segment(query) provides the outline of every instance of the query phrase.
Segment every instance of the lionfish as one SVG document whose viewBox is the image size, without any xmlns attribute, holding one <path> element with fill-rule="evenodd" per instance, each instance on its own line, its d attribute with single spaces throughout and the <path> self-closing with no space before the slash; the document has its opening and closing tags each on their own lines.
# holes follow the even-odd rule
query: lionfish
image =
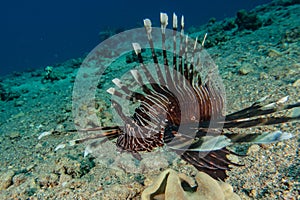
<svg viewBox="0 0 300 200">
<path fill-rule="evenodd" d="M 201 74 L 210 63 L 205 63 L 199 53 L 203 51 L 206 34 L 202 42 L 195 41 L 192 46 L 184 32 L 184 19 L 182 15 L 180 33 L 177 33 L 178 25 L 177 15 L 173 13 L 173 52 L 168 54 L 166 47 L 166 29 L 168 22 L 168 16 L 164 13 L 160 14 L 161 25 L 162 51 L 161 51 L 163 63 L 159 62 L 159 54 L 154 45 L 152 33 L 152 25 L 149 19 L 143 20 L 150 48 L 152 62 L 155 70 L 150 70 L 144 60 L 142 47 L 137 43 L 133 43 L 133 48 L 139 64 L 139 70 L 135 69 L 130 71 L 134 82 L 130 85 L 139 86 L 140 91 L 131 90 L 129 86 L 117 78 L 112 80 L 117 88 L 110 88 L 106 91 L 114 97 L 111 101 L 113 108 L 122 120 L 124 124 L 120 126 L 102 127 L 91 128 L 77 131 L 101 131 L 103 133 L 68 142 L 72 145 L 100 138 L 116 139 L 116 145 L 121 151 L 130 152 L 134 157 L 141 159 L 139 152 L 145 151 L 149 152 L 156 148 L 166 145 L 181 156 L 181 158 L 191 164 L 200 171 L 205 172 L 214 178 L 224 180 L 227 176 L 225 172 L 233 167 L 241 165 L 231 161 L 227 155 L 239 155 L 226 147 L 238 143 L 269 143 L 291 138 L 292 134 L 279 131 L 268 133 L 254 133 L 246 134 L 225 132 L 224 130 L 232 128 L 245 128 L 282 123 L 300 118 L 300 114 L 290 115 L 273 116 L 277 112 L 300 107 L 300 102 L 288 105 L 284 104 L 288 100 L 288 96 L 271 103 L 266 103 L 266 98 L 262 98 L 246 108 L 230 114 L 224 114 L 224 97 L 220 88 L 215 82 L 212 70 L 208 71 L 205 75 Z M 121 99 L 130 103 L 139 103 L 132 116 L 126 115 L 122 106 Z M 180 39 L 179 44 L 177 40 L 178 35 Z M 89 145 L 97 145 L 92 143 Z M 57 148 L 62 148 L 64 145 Z"/>
</svg>

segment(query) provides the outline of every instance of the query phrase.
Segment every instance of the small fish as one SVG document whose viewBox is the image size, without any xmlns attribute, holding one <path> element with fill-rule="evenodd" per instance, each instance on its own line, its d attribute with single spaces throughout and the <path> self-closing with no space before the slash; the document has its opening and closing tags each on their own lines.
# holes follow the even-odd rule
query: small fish
<svg viewBox="0 0 300 200">
<path fill-rule="evenodd" d="M 238 143 L 249 143 L 264 144 L 288 139 L 294 136 L 289 133 L 278 131 L 271 133 L 252 133 L 246 134 L 225 132 L 224 130 L 232 128 L 245 128 L 289 122 L 300 118 L 299 111 L 292 115 L 272 116 L 275 112 L 300 108 L 300 102 L 288 105 L 284 104 L 288 101 L 288 95 L 274 102 L 266 103 L 267 97 L 260 99 L 248 107 L 236 112 L 226 115 L 224 113 L 224 96 L 220 88 L 216 83 L 214 74 L 217 66 L 210 62 L 206 63 L 201 56 L 206 37 L 200 43 L 197 38 L 192 44 L 188 37 L 184 33 L 184 17 L 182 16 L 180 24 L 180 33 L 177 32 L 178 26 L 177 14 L 173 14 L 173 50 L 171 54 L 166 50 L 166 28 L 168 24 L 168 15 L 162 12 L 160 16 L 161 26 L 162 62 L 160 62 L 159 56 L 153 41 L 152 24 L 149 19 L 143 20 L 150 48 L 152 63 L 154 67 L 154 73 L 145 62 L 142 49 L 139 43 L 132 44 L 139 63 L 139 68 L 130 70 L 133 81 L 130 85 L 124 83 L 118 78 L 111 80 L 117 86 L 106 91 L 114 97 L 111 101 L 113 107 L 123 122 L 123 126 L 100 127 L 78 130 L 84 132 L 101 130 L 103 133 L 68 142 L 70 146 L 98 138 L 116 139 L 116 144 L 120 151 L 130 152 L 136 158 L 141 159 L 139 152 L 145 151 L 149 152 L 158 147 L 167 145 L 169 149 L 179 154 L 182 158 L 200 171 L 207 172 L 212 178 L 223 180 L 227 177 L 226 171 L 231 169 L 231 165 L 240 166 L 227 158 L 229 154 L 238 155 L 234 152 L 226 148 L 231 145 Z M 139 103 L 131 117 L 125 114 L 122 100 L 134 104 Z M 86 148 L 85 155 L 92 153 L 92 147 L 99 143 L 91 143 Z M 140 91 L 131 90 L 132 85 L 139 87 Z M 64 143 L 55 150 L 65 147 Z M 210 70 L 205 72 L 207 66 Z"/>
</svg>

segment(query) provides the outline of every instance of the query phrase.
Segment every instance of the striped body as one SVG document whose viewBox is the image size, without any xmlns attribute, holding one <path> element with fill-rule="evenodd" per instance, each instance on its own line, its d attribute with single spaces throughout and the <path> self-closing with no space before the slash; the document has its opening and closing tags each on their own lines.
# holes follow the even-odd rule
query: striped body
<svg viewBox="0 0 300 200">
<path fill-rule="evenodd" d="M 138 57 L 141 70 L 132 70 L 131 72 L 135 82 L 135 85 L 139 85 L 143 89 L 143 94 L 131 91 L 126 85 L 123 85 L 119 79 L 115 79 L 114 82 L 122 92 L 117 92 L 112 88 L 107 91 L 120 98 L 127 99 L 133 102 L 139 101 L 140 105 L 135 111 L 133 117 L 125 116 L 120 105 L 117 101 L 113 101 L 113 105 L 125 124 L 117 141 L 117 146 L 126 151 L 150 151 L 154 148 L 168 142 L 178 130 L 178 127 L 185 124 L 189 125 L 194 124 L 195 128 L 201 127 L 202 122 L 208 122 L 212 119 L 222 117 L 223 99 L 221 95 L 213 89 L 215 88 L 209 85 L 209 80 L 205 83 L 202 82 L 197 73 L 195 73 L 194 66 L 200 64 L 199 57 L 195 58 L 195 53 L 197 56 L 197 46 L 198 44 L 196 39 L 193 50 L 188 48 L 189 43 L 187 38 L 183 32 L 184 25 L 183 16 L 181 21 L 180 44 L 179 54 L 176 52 L 177 30 L 177 16 L 173 14 L 173 57 L 171 67 L 169 64 L 165 42 L 166 38 L 165 33 L 168 19 L 167 14 L 161 14 L 162 34 L 162 45 L 163 63 L 159 63 L 151 33 L 152 29 L 150 19 L 145 19 L 144 23 L 155 68 L 157 77 L 155 78 L 149 70 L 143 59 L 141 46 L 137 43 L 133 43 L 133 47 Z M 194 138 L 196 132 L 194 129 L 192 136 L 188 137 L 189 140 Z M 140 73 L 143 73 L 148 79 L 144 81 Z M 192 135 L 189 133 L 182 133 L 187 136 Z"/>
</svg>

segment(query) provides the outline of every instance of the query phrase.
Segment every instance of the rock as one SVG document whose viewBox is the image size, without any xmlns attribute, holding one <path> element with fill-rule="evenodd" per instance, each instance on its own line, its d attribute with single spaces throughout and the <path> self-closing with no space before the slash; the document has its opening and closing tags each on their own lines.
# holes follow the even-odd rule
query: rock
<svg viewBox="0 0 300 200">
<path fill-rule="evenodd" d="M 235 22 L 238 26 L 239 30 L 247 29 L 248 30 L 252 30 L 252 31 L 256 30 L 262 26 L 262 21 L 257 17 L 256 13 L 247 12 L 246 10 L 241 10 L 237 12 L 237 17 L 235 21 Z"/>
<path fill-rule="evenodd" d="M 249 155 L 259 151 L 260 150 L 260 146 L 256 144 L 252 145 L 251 145 L 248 150 L 247 153 L 247 155 Z"/>
<path fill-rule="evenodd" d="M 51 173 L 49 174 L 43 174 L 38 177 L 37 182 L 41 187 L 52 187 L 58 185 L 58 182 L 59 178 L 57 174 Z"/>
<path fill-rule="evenodd" d="M 165 158 L 165 156 L 159 153 L 157 155 L 156 152 L 155 152 L 148 156 L 148 155 L 144 157 L 143 158 L 141 161 L 140 166 L 142 170 L 143 173 L 149 172 L 158 171 L 158 170 L 167 168 L 169 165 L 167 158 Z"/>
<path fill-rule="evenodd" d="M 25 102 L 23 100 L 19 100 L 15 102 L 14 106 L 17 107 L 21 107 Z"/>
<path fill-rule="evenodd" d="M 262 71 L 259 75 L 259 80 L 267 80 L 269 77 L 267 73 L 263 72 Z"/>
<path fill-rule="evenodd" d="M 12 180 L 15 174 L 16 173 L 12 170 L 6 170 L 8 171 L 1 172 L 0 187 L 0 191 L 3 190 L 7 189 L 8 187 L 12 185 Z"/>
<path fill-rule="evenodd" d="M 70 176 L 73 178 L 78 178 L 84 175 L 85 174 L 87 169 L 84 169 L 84 163 L 79 161 L 80 160 L 76 160 L 69 158 L 68 158 L 62 157 L 64 158 L 60 158 L 56 161 L 55 170 L 54 169 L 55 174 L 65 174 Z"/>
<path fill-rule="evenodd" d="M 103 196 L 103 199 L 135 199 L 135 197 L 139 194 L 142 189 L 142 185 L 138 184 L 140 183 L 132 182 L 134 183 L 131 183 L 124 185 L 117 184 L 107 188 L 106 190 L 105 188 L 105 192 Z"/>
<path fill-rule="evenodd" d="M 55 82 L 53 81 L 64 79 L 68 77 L 63 73 L 58 71 L 57 70 L 56 68 L 56 72 L 52 66 L 48 66 L 44 69 L 45 71 L 44 75 L 41 81 L 43 84 L 49 82 Z"/>
<path fill-rule="evenodd" d="M 21 134 L 19 133 L 21 132 L 15 131 L 13 133 L 12 131 L 9 135 L 10 140 L 11 139 L 15 139 L 19 137 L 20 137 Z"/>
<path fill-rule="evenodd" d="M 15 175 L 12 180 L 14 186 L 16 187 L 20 185 L 26 181 L 27 180 L 27 176 L 23 173 L 22 173 Z"/>
<path fill-rule="evenodd" d="M 61 174 L 59 178 L 59 184 L 63 186 L 63 187 L 71 185 L 69 183 L 71 182 L 72 178 L 71 176 L 65 174 Z"/>
<path fill-rule="evenodd" d="M 10 88 L 5 87 L 2 85 L 0 85 L 0 100 L 5 101 L 11 101 L 11 100 L 19 98 L 21 95 L 22 94 L 18 91 L 13 90 Z"/>
<path fill-rule="evenodd" d="M 277 57 L 282 56 L 282 53 L 274 49 L 269 49 L 268 54 L 269 57 Z"/>
<path fill-rule="evenodd" d="M 240 66 L 239 73 L 239 74 L 244 75 L 246 75 L 250 73 L 251 72 L 253 72 L 253 68 L 249 65 L 251 64 L 243 64 L 241 68 Z"/>
<path fill-rule="evenodd" d="M 284 36 L 282 40 L 282 43 L 292 43 L 296 42 L 300 40 L 299 37 L 300 39 L 300 28 L 298 27 L 293 28 L 288 30 L 287 29 Z"/>
<path fill-rule="evenodd" d="M 300 87 L 300 79 L 299 79 L 295 81 L 292 85 L 294 87 Z"/>
<path fill-rule="evenodd" d="M 287 117 L 296 118 L 300 117 L 300 108 L 298 107 L 291 109 L 287 116 Z"/>
<path fill-rule="evenodd" d="M 65 129 L 64 125 L 62 124 L 58 124 L 55 129 L 55 131 L 63 132 Z"/>
<path fill-rule="evenodd" d="M 192 200 L 196 199 L 203 200 L 240 200 L 240 197 L 234 193 L 232 187 L 226 183 L 219 181 L 215 180 L 205 173 L 199 171 L 194 179 L 184 174 L 179 174 L 175 171 L 171 169 L 168 169 L 161 173 L 154 183 L 148 187 L 144 190 L 141 196 L 142 200 L 158 199 L 173 200 L 183 200 L 181 199 Z"/>
<path fill-rule="evenodd" d="M 22 112 L 17 113 L 17 114 L 12 116 L 12 119 L 15 119 L 20 118 L 25 116 L 25 113 L 21 111 Z"/>
<path fill-rule="evenodd" d="M 234 193 L 233 188 L 232 186 L 224 182 L 219 182 L 219 184 L 223 191 L 225 198 L 225 199 L 230 200 L 239 200 L 241 199 L 238 195 Z"/>
<path fill-rule="evenodd" d="M 232 29 L 236 27 L 235 21 L 233 20 L 229 20 L 227 21 L 226 21 L 223 27 L 224 30 L 227 31 Z"/>
<path fill-rule="evenodd" d="M 216 180 L 212 178 L 208 175 L 202 172 L 201 172 L 197 174 L 196 178 L 198 185 L 198 193 L 199 199 L 216 200 L 221 200 L 225 199 L 225 196 L 222 190 L 222 189 Z"/>
<path fill-rule="evenodd" d="M 26 167 L 25 169 L 27 172 L 32 170 L 36 165 L 35 163 L 33 164 L 31 164 L 27 166 Z"/>
<path fill-rule="evenodd" d="M 123 154 L 116 158 L 115 163 L 116 166 L 124 170 L 125 172 L 130 173 L 135 173 L 140 172 L 140 167 L 139 169 L 138 162 L 140 162 L 136 159 L 130 154 Z"/>
</svg>

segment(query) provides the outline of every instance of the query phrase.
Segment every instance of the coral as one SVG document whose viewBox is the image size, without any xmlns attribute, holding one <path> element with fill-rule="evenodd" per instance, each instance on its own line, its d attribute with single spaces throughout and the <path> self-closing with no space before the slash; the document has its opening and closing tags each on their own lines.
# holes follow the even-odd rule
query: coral
<svg viewBox="0 0 300 200">
<path fill-rule="evenodd" d="M 184 174 L 177 173 L 177 172 L 171 169 L 167 169 L 158 176 L 154 183 L 144 190 L 142 194 L 142 200 L 160 199 L 171 200 L 191 200 L 195 199 L 199 200 L 203 199 L 208 200 L 238 200 L 241 198 L 234 193 L 232 187 L 228 184 L 224 182 L 217 181 L 205 173 L 199 171 L 194 179 Z"/>
<path fill-rule="evenodd" d="M 43 78 L 41 82 L 44 83 L 48 82 L 49 81 L 54 82 L 52 81 L 63 79 L 67 78 L 65 77 L 67 76 L 63 74 L 58 72 L 54 71 L 52 66 L 48 66 L 44 69 L 45 71 L 45 73 Z"/>
</svg>

